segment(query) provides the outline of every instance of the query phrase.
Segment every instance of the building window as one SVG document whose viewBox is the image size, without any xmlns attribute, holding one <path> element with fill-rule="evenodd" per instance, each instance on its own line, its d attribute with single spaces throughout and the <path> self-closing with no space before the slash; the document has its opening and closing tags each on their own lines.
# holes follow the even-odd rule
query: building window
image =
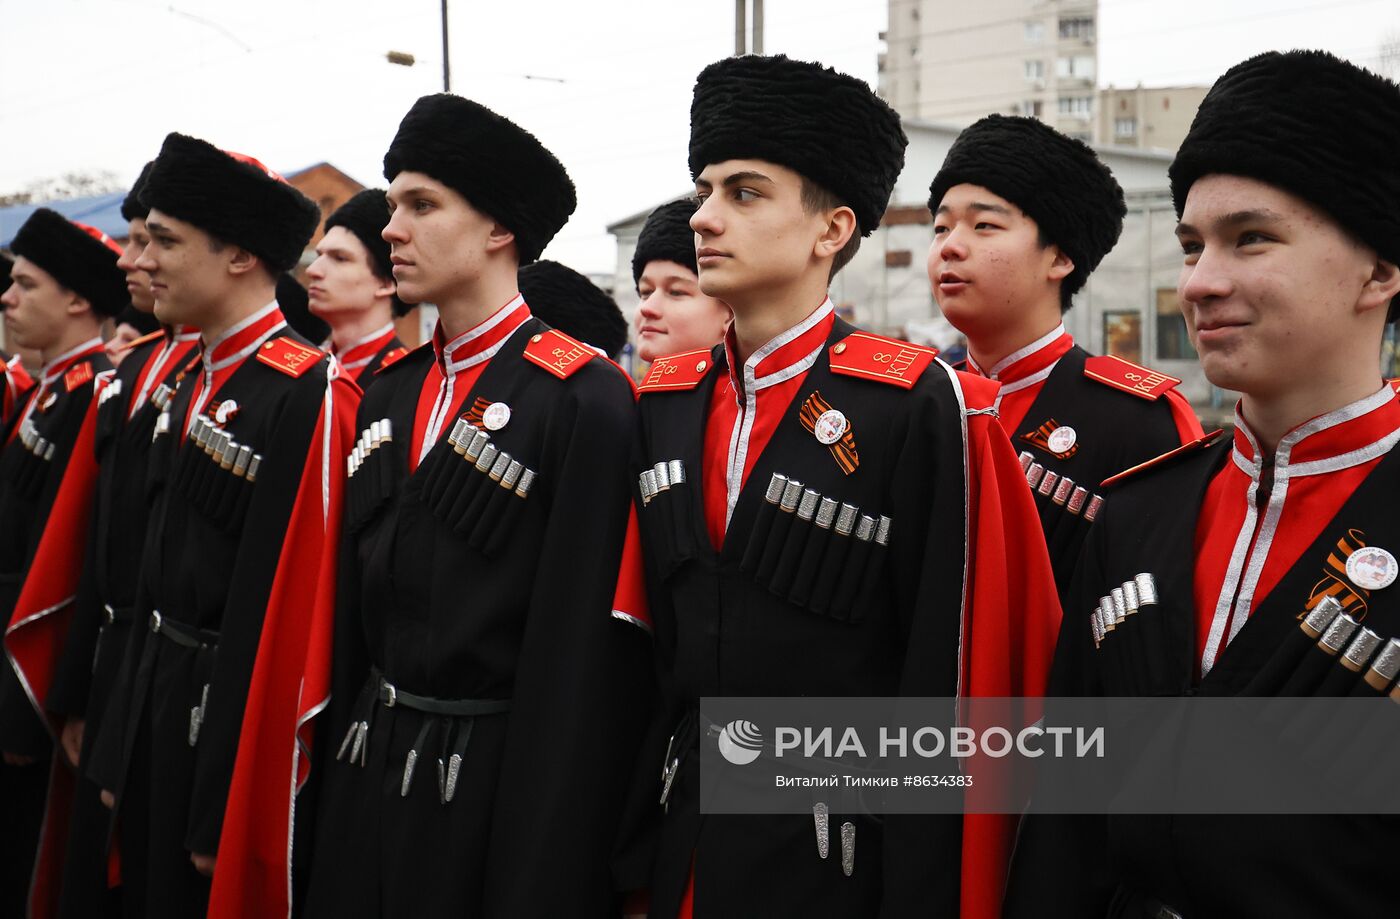
<svg viewBox="0 0 1400 919">
<path fill-rule="evenodd" d="M 1063 96 L 1058 98 L 1058 110 L 1060 115 L 1083 118 L 1089 118 L 1092 114 L 1092 96 Z"/>
<path fill-rule="evenodd" d="M 1103 332 L 1103 349 L 1106 354 L 1136 363 L 1141 363 L 1141 314 L 1134 310 L 1109 310 L 1102 314 Z"/>
<path fill-rule="evenodd" d="M 1157 352 L 1158 359 L 1171 360 L 1195 360 L 1197 355 L 1190 342 L 1176 288 L 1158 288 L 1156 294 Z"/>
<path fill-rule="evenodd" d="M 1044 23 L 1040 21 L 1029 21 L 1024 23 L 1024 39 L 1027 44 L 1041 44 L 1044 40 Z"/>
<path fill-rule="evenodd" d="M 1137 123 L 1136 119 L 1131 117 L 1123 118 L 1115 118 L 1114 125 L 1115 138 L 1125 139 L 1135 137 L 1137 133 Z"/>
<path fill-rule="evenodd" d="M 1024 74 L 1027 81 L 1043 80 L 1045 75 L 1045 63 L 1042 59 L 1024 60 Z"/>
<path fill-rule="evenodd" d="M 1079 39 L 1089 41 L 1094 40 L 1094 19 L 1086 17 L 1076 17 L 1059 20 L 1059 39 L 1064 40 L 1070 40 Z"/>
<path fill-rule="evenodd" d="M 1021 110 L 1024 115 L 1036 118 L 1043 118 L 1043 104 L 1042 100 L 1027 100 L 1021 105 Z"/>
<path fill-rule="evenodd" d="M 885 252 L 885 264 L 887 268 L 906 268 L 912 265 L 913 258 L 911 250 L 898 250 Z"/>
<path fill-rule="evenodd" d="M 1092 56 L 1080 55 L 1069 57 L 1061 57 L 1057 59 L 1057 75 L 1062 78 L 1072 78 L 1090 80 L 1094 79 L 1095 73 L 1095 61 Z"/>
</svg>

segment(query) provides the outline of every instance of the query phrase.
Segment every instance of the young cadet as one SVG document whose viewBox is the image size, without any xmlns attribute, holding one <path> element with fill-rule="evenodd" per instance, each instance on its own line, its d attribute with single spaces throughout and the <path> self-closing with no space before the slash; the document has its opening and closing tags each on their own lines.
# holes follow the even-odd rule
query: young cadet
<svg viewBox="0 0 1400 919">
<path fill-rule="evenodd" d="M 722 340 L 732 316 L 728 305 L 701 292 L 695 253 L 695 234 L 689 225 L 696 208 L 693 201 L 686 199 L 663 204 L 649 215 L 640 232 L 632 260 L 634 282 L 640 301 L 635 322 L 637 356 L 646 364 L 664 355 L 711 348 Z"/>
<path fill-rule="evenodd" d="M 168 135 L 140 194 L 150 241 L 135 265 L 150 276 L 158 317 L 168 325 L 197 325 L 202 347 L 154 422 L 146 490 L 153 500 L 127 652 L 88 767 L 89 775 L 116 798 L 126 910 L 133 916 L 212 915 L 271 915 L 285 910 L 290 801 L 296 751 L 292 742 L 298 686 L 323 557 L 330 553 L 357 390 L 348 380 L 334 377 L 328 357 L 290 333 L 274 295 L 278 275 L 295 265 L 318 220 L 315 204 L 257 161 L 177 133 Z"/>
<path fill-rule="evenodd" d="M 1036 500 L 1060 591 L 1063 597 L 1084 539 L 1102 504 L 1102 480 L 1203 435 L 1191 407 L 1174 388 L 1180 381 L 1113 356 L 1091 356 L 1067 334 L 1061 318 L 1088 278 L 1119 237 L 1125 212 L 1123 194 L 1112 174 L 1089 147 L 1032 118 L 991 115 L 961 132 L 931 184 L 929 203 L 934 219 L 934 240 L 928 256 L 928 273 L 941 311 L 968 339 L 966 370 L 1002 383 L 995 403 L 1001 425 L 1018 451 Z"/>
<path fill-rule="evenodd" d="M 520 294 L 525 298 L 535 316 L 555 328 L 593 347 L 609 359 L 616 360 L 627 342 L 627 325 L 614 299 L 584 275 L 562 264 L 549 260 L 539 260 L 519 270 Z"/>
<path fill-rule="evenodd" d="M 156 418 L 169 400 L 200 337 L 193 327 L 162 326 L 155 318 L 150 276 L 135 264 L 149 242 L 145 221 L 148 210 L 139 197 L 150 168 L 148 163 L 124 200 L 120 211 L 128 222 L 128 241 L 116 265 L 123 271 L 131 304 L 123 313 L 135 323 L 154 323 L 156 332 L 128 341 L 109 358 L 122 360 L 97 397 L 93 455 L 97 463 L 89 533 L 72 618 L 45 702 L 48 711 L 65 719 L 61 735 L 64 755 L 79 770 L 64 862 L 60 915 L 79 917 L 117 913 L 118 895 L 110 892 L 107 849 L 110 811 L 100 803 L 98 785 L 82 776 L 131 631 L 149 510 L 144 486 Z"/>
<path fill-rule="evenodd" d="M 585 344 L 540 322 L 519 292 L 517 266 L 533 262 L 575 209 L 575 190 L 562 165 L 532 134 L 473 101 L 442 93 L 422 98 L 407 112 L 384 159 L 391 218 L 386 228 L 400 297 L 411 303 L 434 302 L 442 317 L 431 340 L 381 372 L 362 403 L 347 495 L 346 544 L 329 707 L 320 736 L 327 757 L 305 914 L 312 917 L 401 916 L 615 916 L 609 860 L 619 806 L 646 702 L 625 693 L 650 675 L 647 633 L 611 614 L 629 508 L 626 457 L 634 419 L 634 399 L 627 376 Z"/>
<path fill-rule="evenodd" d="M 358 192 L 326 219 L 326 232 L 316 247 L 317 257 L 306 270 L 310 312 L 327 323 L 331 330 L 327 350 L 334 355 L 342 368 L 364 389 L 381 367 L 407 353 L 394 331 L 393 318 L 406 314 L 408 307 L 397 296 L 390 258 L 390 247 L 381 235 L 389 216 L 384 189 L 371 188 Z"/>
<path fill-rule="evenodd" d="M 40 354 L 39 379 L 4 430 L 0 462 L 0 584 L 0 621 L 4 621 L 6 659 L 0 670 L 0 812 L 6 816 L 0 844 L 0 915 L 25 915 L 51 768 L 52 739 L 59 726 L 44 713 L 43 705 L 57 651 L 61 648 L 80 562 L 82 530 L 69 530 L 71 523 L 86 524 L 90 508 L 81 494 L 71 498 L 60 486 L 70 465 L 91 466 L 91 430 L 84 423 L 98 374 L 111 368 L 101 348 L 100 325 L 128 303 L 117 261 L 119 247 L 98 230 L 71 222 L 54 211 L 40 208 L 29 217 L 11 244 L 15 259 L 12 284 L 1 298 L 8 341 Z M 52 768 L 60 783 L 68 781 L 68 770 Z M 78 559 L 62 551 L 69 544 L 77 547 Z M 50 889 L 47 873 L 35 888 Z M 64 512 L 74 502 L 79 506 L 74 516 Z"/>
<path fill-rule="evenodd" d="M 6 424 L 33 383 L 18 354 L 7 358 L 0 352 L 0 430 Z M 11 286 L 11 271 L 14 261 L 0 252 L 0 296 Z"/>
<path fill-rule="evenodd" d="M 698 700 L 704 696 L 939 696 L 1040 694 L 1059 616 L 1048 559 L 1014 453 L 989 410 L 996 384 L 962 377 L 922 347 L 858 331 L 836 317 L 827 290 L 830 278 L 878 225 L 903 162 L 905 139 L 897 115 L 862 82 L 819 65 L 753 55 L 713 63 L 698 76 L 691 113 L 690 166 L 700 204 L 692 219 L 701 290 L 733 307 L 734 321 L 721 345 L 656 359 L 640 386 L 639 511 L 666 705 L 638 783 L 662 825 L 650 882 L 653 919 L 755 915 L 994 915 L 1010 843 L 1007 820 L 844 813 L 832 799 L 827 822 L 811 816 L 700 816 Z M 631 860 L 620 868 L 629 888 L 647 883 Z"/>
<path fill-rule="evenodd" d="M 1400 86 L 1321 51 L 1260 54 L 1230 69 L 1208 92 L 1169 171 L 1184 262 L 1178 285 L 1192 341 L 1212 384 L 1241 392 L 1233 436 L 1213 436 L 1168 455 L 1114 487 L 1087 542 L 1066 613 L 1051 688 L 1063 695 L 1312 695 L 1319 686 L 1284 657 L 1303 623 L 1343 648 L 1322 679 L 1379 695 L 1400 665 L 1400 595 L 1394 551 L 1400 540 L 1394 510 L 1400 485 L 1400 403 L 1379 372 L 1380 344 L 1400 286 L 1400 184 L 1392 153 L 1400 137 Z M 1382 857 L 1394 836 L 1394 818 L 1362 815 L 1241 816 L 1217 813 L 1105 818 L 1028 818 L 1018 850 L 1008 915 L 1077 917 L 1111 915 L 1271 917 L 1393 915 L 1395 894 Z M 1155 604 L 1105 636 L 1095 611 L 1114 588 L 1140 584 L 1155 589 Z M 1123 663 L 1139 656 L 1157 666 L 1137 669 Z"/>
</svg>

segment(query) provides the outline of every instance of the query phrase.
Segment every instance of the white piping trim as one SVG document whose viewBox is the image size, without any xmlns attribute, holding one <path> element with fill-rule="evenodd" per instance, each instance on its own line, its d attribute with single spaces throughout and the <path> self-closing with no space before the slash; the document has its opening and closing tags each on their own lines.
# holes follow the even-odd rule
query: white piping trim
<svg viewBox="0 0 1400 919">
<path fill-rule="evenodd" d="M 39 381 L 28 398 L 14 428 L 16 430 L 31 418 L 40 401 L 48 394 L 50 386 L 70 368 L 63 365 L 67 362 L 88 350 L 102 349 L 103 343 L 100 337 L 94 337 L 54 358 L 41 367 Z"/>
<path fill-rule="evenodd" d="M 213 340 L 207 343 L 201 356 L 207 368 L 214 371 L 222 370 L 238 361 L 253 349 L 245 348 L 233 355 L 215 360 L 211 357 L 219 346 L 238 333 L 256 324 L 278 309 L 278 302 L 274 299 L 273 301 L 231 326 Z M 265 337 L 258 340 L 258 345 L 265 341 Z"/>
<path fill-rule="evenodd" d="M 1002 400 L 1005 395 L 1016 392 L 1042 382 L 1052 374 L 1060 361 L 1059 358 L 1050 365 L 1025 378 L 1009 383 L 1002 384 L 994 400 L 993 408 L 999 412 Z M 988 379 L 995 379 L 995 377 L 988 377 Z"/>
<path fill-rule="evenodd" d="M 379 329 L 357 340 L 344 350 L 344 354 L 348 354 L 363 346 L 392 335 L 394 331 L 393 323 L 389 322 Z M 377 351 L 352 361 L 339 360 L 341 366 L 349 370 L 356 370 L 368 365 L 376 355 Z M 331 348 L 322 348 L 328 352 Z"/>
<path fill-rule="evenodd" d="M 521 294 L 517 293 L 515 297 L 486 320 L 446 344 L 442 350 L 443 358 L 442 363 L 443 379 L 425 430 L 418 457 L 419 464 L 437 442 L 446 426 L 447 416 L 455 403 L 455 379 L 457 374 L 486 361 L 495 356 L 525 319 L 501 338 L 499 342 L 460 361 L 448 361 L 451 354 L 467 343 L 475 340 L 498 326 L 520 307 L 526 304 Z"/>
<path fill-rule="evenodd" d="M 611 611 L 611 616 L 614 618 L 640 628 L 648 634 L 652 634 L 652 627 L 642 619 L 622 611 L 615 609 Z"/>
<path fill-rule="evenodd" d="M 964 651 L 967 634 L 968 602 L 968 583 L 970 559 L 970 473 L 969 438 L 966 400 L 956 371 L 943 360 L 936 358 L 933 363 L 943 369 L 948 376 L 959 405 L 959 422 L 962 444 L 964 498 L 963 529 L 963 565 L 957 653 L 957 674 L 956 697 L 962 699 L 964 692 L 963 678 L 964 670 Z"/>
<path fill-rule="evenodd" d="M 193 429 L 194 421 L 201 413 L 213 395 L 213 381 L 216 373 L 241 362 L 261 347 L 268 339 L 287 326 L 285 320 L 272 326 L 248 345 L 231 355 L 212 362 L 210 356 L 220 343 L 224 342 L 233 334 L 249 327 L 278 309 L 278 304 L 275 300 L 251 316 L 241 321 L 232 328 L 219 336 L 215 343 L 205 348 L 201 356 L 204 368 L 201 390 L 189 413 L 189 423 L 184 426 L 186 435 Z"/>
<path fill-rule="evenodd" d="M 1393 431 L 1376 442 L 1337 456 L 1290 465 L 1291 451 L 1306 438 L 1384 407 L 1394 398 L 1394 392 L 1385 384 L 1376 393 L 1304 423 L 1283 436 L 1275 452 L 1274 477 L 1265 515 L 1256 536 L 1254 530 L 1258 519 L 1257 498 L 1263 461 L 1257 441 L 1237 411 L 1237 423 L 1254 450 L 1253 460 L 1245 460 L 1237 445 L 1232 453 L 1235 463 L 1251 477 L 1252 482 L 1246 493 L 1247 515 L 1236 540 L 1200 664 L 1203 678 L 1210 671 L 1223 643 L 1227 646 L 1240 632 L 1248 619 L 1263 568 L 1267 562 L 1284 508 L 1290 480 L 1295 477 L 1327 473 L 1351 467 L 1385 454 L 1400 440 L 1400 430 Z M 1228 638 L 1224 635 L 1227 622 L 1229 626 Z"/>
<path fill-rule="evenodd" d="M 824 346 L 825 342 L 794 364 L 758 379 L 755 370 L 770 355 L 800 337 L 834 312 L 834 307 L 828 295 L 818 307 L 801 322 L 776 336 L 756 351 L 745 361 L 742 371 L 744 386 L 744 401 L 739 422 L 732 431 L 726 469 L 726 503 L 725 530 L 727 530 L 741 492 L 750 438 L 756 414 L 758 391 L 785 381 L 810 369 Z"/>
<path fill-rule="evenodd" d="M 1026 346 L 1012 353 L 996 363 L 986 375 L 993 379 L 1010 366 L 1048 346 L 1065 334 L 1065 328 L 1062 321 L 1050 332 Z M 970 351 L 968 358 L 970 366 L 975 366 L 972 361 Z"/>
</svg>

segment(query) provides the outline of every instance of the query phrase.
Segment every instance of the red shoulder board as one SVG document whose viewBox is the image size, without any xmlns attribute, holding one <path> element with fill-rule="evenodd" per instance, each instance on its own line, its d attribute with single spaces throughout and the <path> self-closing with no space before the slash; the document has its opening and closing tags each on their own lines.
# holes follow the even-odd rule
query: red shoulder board
<svg viewBox="0 0 1400 919">
<path fill-rule="evenodd" d="M 71 392 L 93 380 L 95 373 L 91 362 L 85 361 L 70 368 L 64 375 L 64 381 L 67 391 Z"/>
<path fill-rule="evenodd" d="M 165 333 L 161 330 L 157 330 L 129 341 L 120 347 L 116 353 L 126 353 L 146 343 L 163 337 Z"/>
<path fill-rule="evenodd" d="M 661 357 L 653 361 L 647 373 L 638 387 L 639 393 L 692 390 L 699 385 L 714 364 L 710 349 L 700 349 Z"/>
<path fill-rule="evenodd" d="M 1085 376 L 1109 386 L 1151 401 L 1157 399 L 1180 383 L 1179 379 L 1159 373 L 1114 356 L 1097 356 L 1086 359 L 1084 372 Z"/>
<path fill-rule="evenodd" d="M 385 354 L 375 371 L 376 375 L 391 366 L 407 354 L 408 350 L 404 346 L 399 346 Z"/>
<path fill-rule="evenodd" d="M 1149 470 L 1163 466 L 1210 447 L 1216 443 L 1225 432 L 1221 429 L 1217 429 L 1201 438 L 1176 448 L 1157 457 L 1118 473 L 1102 482 L 1101 487 L 1106 488 L 1115 485 Z"/>
<path fill-rule="evenodd" d="M 598 354 L 591 348 L 554 328 L 531 337 L 524 351 L 524 358 L 548 371 L 560 379 L 566 379 Z"/>
<path fill-rule="evenodd" d="M 855 332 L 829 348 L 830 369 L 840 374 L 884 382 L 910 390 L 927 367 L 937 355 L 937 350 L 865 332 Z"/>
<path fill-rule="evenodd" d="M 282 337 L 265 342 L 256 352 L 257 360 L 297 379 L 314 366 L 323 357 L 323 352 L 315 348 L 304 345 L 288 337 Z"/>
</svg>

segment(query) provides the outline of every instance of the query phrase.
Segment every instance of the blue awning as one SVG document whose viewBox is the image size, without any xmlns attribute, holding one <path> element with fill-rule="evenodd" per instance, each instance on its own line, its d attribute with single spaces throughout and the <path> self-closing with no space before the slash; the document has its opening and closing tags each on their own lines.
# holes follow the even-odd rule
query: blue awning
<svg viewBox="0 0 1400 919">
<path fill-rule="evenodd" d="M 113 192 L 107 194 L 0 208 L 0 248 L 8 247 L 21 226 L 38 207 L 47 207 L 71 219 L 94 226 L 113 238 L 125 238 L 128 234 L 128 222 L 121 216 L 120 209 L 127 192 Z"/>
</svg>

